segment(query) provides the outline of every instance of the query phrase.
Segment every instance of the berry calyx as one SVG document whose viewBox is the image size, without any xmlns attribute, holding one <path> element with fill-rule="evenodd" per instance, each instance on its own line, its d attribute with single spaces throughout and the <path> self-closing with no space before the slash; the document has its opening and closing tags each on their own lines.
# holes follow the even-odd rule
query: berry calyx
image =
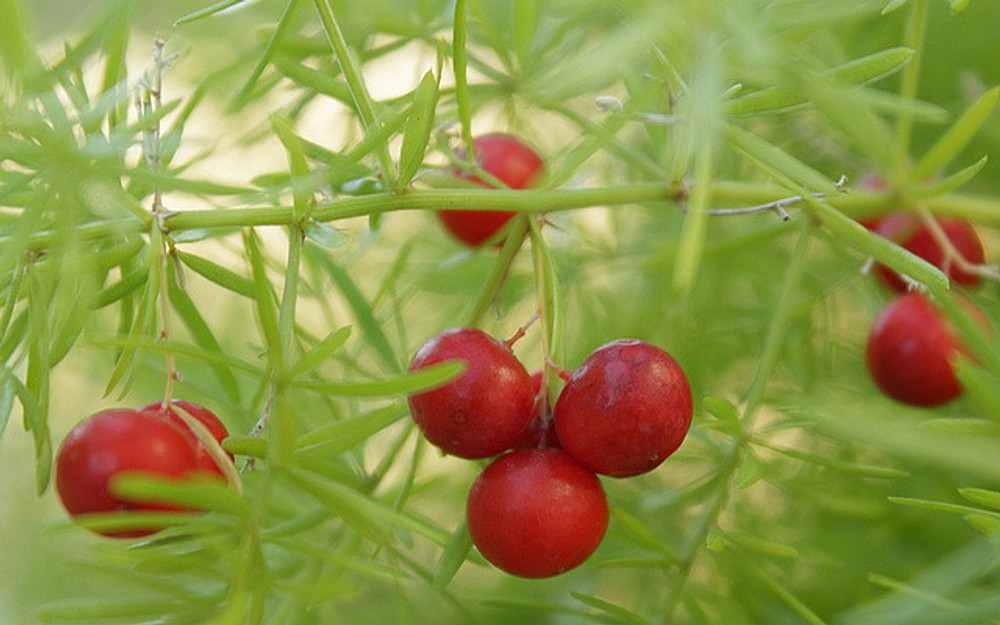
<svg viewBox="0 0 1000 625">
<path fill-rule="evenodd" d="M 949 279 L 958 284 L 965 286 L 975 285 L 979 280 L 979 276 L 963 270 L 946 252 L 927 225 L 921 222 L 917 216 L 907 213 L 897 213 L 886 216 L 877 222 L 874 232 L 896 243 L 945 272 Z M 982 244 L 974 228 L 965 220 L 954 218 L 935 218 L 940 229 L 960 256 L 971 264 L 983 264 L 985 255 Z M 878 265 L 876 269 L 877 274 L 886 285 L 898 292 L 907 291 L 907 286 L 904 280 L 893 270 L 883 265 Z"/>
<path fill-rule="evenodd" d="M 961 394 L 962 387 L 954 372 L 953 363 L 958 356 L 968 352 L 942 313 L 923 295 L 917 292 L 911 292 L 900 296 L 884 309 L 875 321 L 868 336 L 866 350 L 867 367 L 877 386 L 888 396 L 903 403 L 918 406 L 934 406 L 948 402 Z"/>
<path fill-rule="evenodd" d="M 605 535 L 609 515 L 607 501 L 599 479 L 561 450 L 536 448 L 513 451 L 494 460 L 476 479 L 469 493 L 466 510 L 469 531 L 473 542 L 487 560 L 509 574 L 529 578 L 551 577 L 569 570 L 583 563 L 597 548 Z"/>
<path fill-rule="evenodd" d="M 162 402 L 155 402 L 143 407 L 140 412 L 156 417 L 168 419 L 184 431 L 191 443 L 195 447 L 198 457 L 199 469 L 222 476 L 223 472 L 213 457 L 184 420 L 174 408 L 175 406 L 201 423 L 209 432 L 215 440 L 220 443 L 229 436 L 226 428 L 216 415 L 206 408 L 195 403 L 181 400 L 172 400 L 169 407 Z M 232 461 L 233 455 L 226 452 Z"/>
<path fill-rule="evenodd" d="M 476 137 L 473 141 L 474 157 L 480 168 L 494 177 L 510 189 L 523 189 L 530 186 L 537 178 L 543 166 L 543 162 L 533 149 L 511 134 L 494 133 Z M 478 247 L 493 237 L 516 213 L 508 211 L 442 210 L 437 213 L 444 226 L 455 238 L 472 247 Z M 456 168 L 451 171 L 455 175 L 487 188 L 495 188 L 494 184 L 471 173 Z M 459 151 L 458 155 L 464 158 L 464 152 Z"/>
<path fill-rule="evenodd" d="M 463 360 L 466 368 L 457 378 L 440 387 L 410 396 L 409 401 L 412 416 L 427 439 L 448 454 L 471 459 L 492 457 L 512 447 L 531 420 L 535 396 L 531 377 L 506 344 L 477 329 L 469 328 L 456 328 L 442 332 L 425 343 L 416 354 L 410 366 L 411 371 L 449 360 Z"/>
<path fill-rule="evenodd" d="M 555 408 L 556 429 L 562 447 L 582 465 L 598 473 L 615 477 L 628 477 L 652 471 L 680 446 L 689 428 L 693 411 L 693 403 L 689 383 L 681 367 L 667 352 L 647 342 L 633 339 L 623 339 L 608 343 L 591 353 L 573 373 L 561 393 Z"/>
<path fill-rule="evenodd" d="M 187 434 L 169 420 L 153 417 L 140 411 L 125 409 L 113 409 L 100 412 L 77 424 L 64 439 L 56 458 L 56 488 L 63 505 L 72 517 L 95 513 L 107 513 L 119 511 L 181 511 L 180 507 L 164 502 L 132 501 L 112 493 L 112 479 L 125 474 L 139 474 L 179 480 L 187 479 L 200 469 L 198 455 Z M 115 537 L 138 537 L 156 533 L 160 528 L 141 528 L 127 531 L 99 531 L 105 535 Z"/>
</svg>

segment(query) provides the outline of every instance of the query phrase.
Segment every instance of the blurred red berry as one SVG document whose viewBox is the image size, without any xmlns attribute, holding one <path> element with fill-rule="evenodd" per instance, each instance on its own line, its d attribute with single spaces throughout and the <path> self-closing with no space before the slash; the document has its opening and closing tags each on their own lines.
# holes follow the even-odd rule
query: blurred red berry
<svg viewBox="0 0 1000 625">
<path fill-rule="evenodd" d="M 182 509 L 168 503 L 132 501 L 112 493 L 111 482 L 115 477 L 125 474 L 148 475 L 178 480 L 187 478 L 200 469 L 196 450 L 186 433 L 171 421 L 128 409 L 114 409 L 97 413 L 76 425 L 63 441 L 56 458 L 56 488 L 64 507 L 72 517 L 94 513 L 107 513 L 119 511 L 177 511 Z M 106 535 L 116 537 L 137 537 L 155 533 L 160 528 L 141 528 L 127 531 L 101 531 Z"/>
<path fill-rule="evenodd" d="M 945 272 L 949 279 L 958 284 L 971 287 L 979 281 L 979 276 L 964 271 L 946 257 L 946 252 L 939 244 L 929 228 L 914 215 L 907 213 L 896 213 L 882 218 L 878 223 L 874 231 L 878 234 L 896 243 Z M 973 264 L 983 264 L 985 255 L 982 244 L 974 228 L 966 221 L 955 218 L 935 218 L 941 230 L 959 254 L 967 261 Z M 876 272 L 880 279 L 891 288 L 899 292 L 905 291 L 907 286 L 904 280 L 893 270 L 881 264 L 876 267 Z"/>
<path fill-rule="evenodd" d="M 474 157 L 480 168 L 490 174 L 509 188 L 517 190 L 529 187 L 537 178 L 543 166 L 541 158 L 527 145 L 512 135 L 496 133 L 480 136 L 473 140 Z M 442 210 L 437 213 L 445 228 L 457 239 L 472 247 L 480 246 L 494 236 L 516 213 L 508 211 Z M 464 178 L 482 186 L 494 188 L 493 184 L 467 171 L 453 169 L 454 175 Z M 464 152 L 459 151 L 459 156 L 464 158 Z"/>
</svg>

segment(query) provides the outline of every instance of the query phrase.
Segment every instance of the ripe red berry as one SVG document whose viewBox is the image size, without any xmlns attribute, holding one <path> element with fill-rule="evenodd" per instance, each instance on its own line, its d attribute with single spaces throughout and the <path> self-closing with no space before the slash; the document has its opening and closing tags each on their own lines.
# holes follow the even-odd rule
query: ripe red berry
<svg viewBox="0 0 1000 625">
<path fill-rule="evenodd" d="M 469 531 L 473 542 L 486 559 L 507 573 L 528 578 L 551 577 L 582 564 L 600 544 L 607 528 L 609 513 L 605 494 L 598 478 L 561 450 L 536 448 L 513 451 L 493 461 L 476 479 L 469 494 L 466 511 Z"/>
<path fill-rule="evenodd" d="M 179 400 L 172 400 L 170 409 L 166 407 L 163 402 L 154 402 L 142 408 L 140 412 L 156 417 L 168 419 L 183 430 L 197 451 L 199 468 L 205 471 L 222 475 L 222 471 L 205 447 L 172 406 L 178 407 L 199 421 L 211 434 L 220 443 L 229 436 L 226 428 L 214 413 L 199 405 L 191 402 Z M 227 453 L 232 460 L 233 455 Z"/>
<path fill-rule="evenodd" d="M 933 406 L 952 400 L 962 392 L 962 386 L 954 374 L 953 362 L 956 357 L 967 350 L 942 314 L 921 293 L 911 292 L 900 296 L 881 312 L 869 332 L 866 350 L 867 366 L 877 386 L 888 396 L 901 402 L 918 406 Z"/>
<path fill-rule="evenodd" d="M 111 493 L 111 480 L 119 475 L 137 473 L 182 480 L 199 469 L 197 453 L 185 432 L 168 420 L 152 417 L 139 411 L 124 409 L 114 409 L 97 413 L 75 426 L 62 443 L 56 459 L 56 488 L 64 506 L 71 516 L 119 511 L 178 511 L 178 507 L 165 503 L 129 501 Z M 151 528 L 117 532 L 109 531 L 100 533 L 116 537 L 133 537 L 149 535 L 159 530 Z"/>
<path fill-rule="evenodd" d="M 473 139 L 474 157 L 481 169 L 487 172 L 511 189 L 524 189 L 535 181 L 543 166 L 541 158 L 527 145 L 512 135 L 496 133 L 481 136 Z M 473 247 L 481 245 L 495 235 L 517 213 L 505 211 L 443 210 L 437 213 L 445 228 L 459 240 Z M 452 173 L 482 186 L 493 188 L 493 184 L 469 172 L 456 169 Z M 464 152 L 459 152 L 459 156 L 464 156 Z"/>
<path fill-rule="evenodd" d="M 961 270 L 955 265 L 947 261 L 945 252 L 935 239 L 930 229 L 914 215 L 907 213 L 897 213 L 885 217 L 878 222 L 874 231 L 881 236 L 893 241 L 947 273 L 950 280 L 965 286 L 971 286 L 979 282 L 979 276 Z M 974 264 L 983 264 L 985 255 L 982 244 L 974 228 L 966 221 L 955 218 L 936 218 L 940 228 L 957 251 L 964 259 Z M 907 285 L 897 273 L 885 266 L 879 265 L 876 270 L 880 278 L 890 287 L 899 292 L 907 290 Z"/>
<path fill-rule="evenodd" d="M 624 339 L 611 342 L 593 351 L 573 373 L 560 395 L 555 408 L 555 425 L 562 447 L 582 465 L 598 473 L 616 477 L 626 477 L 648 472 L 660 464 L 680 446 L 689 428 L 693 411 L 691 390 L 683 370 L 669 354 L 655 345 L 635 339 Z"/>
<path fill-rule="evenodd" d="M 470 459 L 491 457 L 509 449 L 516 441 L 531 420 L 535 394 L 530 376 L 506 344 L 477 329 L 455 328 L 441 333 L 429 340 L 416 354 L 410 367 L 411 372 L 447 360 L 464 360 L 466 368 L 459 377 L 438 388 L 409 396 L 409 403 L 413 417 L 428 440 L 450 454 Z"/>
</svg>

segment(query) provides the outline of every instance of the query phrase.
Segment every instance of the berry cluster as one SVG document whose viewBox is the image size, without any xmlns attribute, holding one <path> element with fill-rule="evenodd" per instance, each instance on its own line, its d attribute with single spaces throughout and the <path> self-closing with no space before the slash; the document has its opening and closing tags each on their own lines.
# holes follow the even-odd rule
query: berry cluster
<svg viewBox="0 0 1000 625">
<path fill-rule="evenodd" d="M 65 438 L 58 452 L 56 463 L 56 487 L 63 505 L 72 517 L 91 514 L 136 511 L 176 512 L 183 509 L 165 502 L 133 501 L 113 493 L 113 480 L 123 474 L 146 475 L 178 480 L 195 479 L 199 474 L 223 480 L 223 472 L 211 454 L 175 407 L 199 422 L 219 443 L 229 435 L 226 428 L 212 412 L 194 403 L 174 400 L 169 407 L 159 402 L 150 404 L 140 409 L 110 409 L 95 414 L 77 424 Z M 123 538 L 145 536 L 155 533 L 160 529 L 151 527 L 116 531 L 98 530 L 104 535 Z"/>
<path fill-rule="evenodd" d="M 492 461 L 476 479 L 468 496 L 466 511 L 470 537 L 484 557 L 503 571 L 522 577 L 539 578 L 560 574 L 583 563 L 602 541 L 609 520 L 608 505 L 598 474 L 616 477 L 635 476 L 655 469 L 680 446 L 689 428 L 693 410 L 690 386 L 681 368 L 669 354 L 648 342 L 630 339 L 613 341 L 593 351 L 573 373 L 564 375 L 565 382 L 551 415 L 542 373 L 530 374 L 512 353 L 510 342 L 499 341 L 474 328 L 449 329 L 431 339 L 414 355 L 411 371 L 451 359 L 465 362 L 465 370 L 446 385 L 408 397 L 411 413 L 426 438 L 447 453 L 472 460 L 504 454 Z"/>
<path fill-rule="evenodd" d="M 899 295 L 879 315 L 869 333 L 866 350 L 867 365 L 874 381 L 885 394 L 898 401 L 917 406 L 934 406 L 948 402 L 961 394 L 962 387 L 954 372 L 954 360 L 960 355 L 970 356 L 969 351 L 941 311 L 924 295 L 915 291 L 907 292 L 906 280 L 888 267 L 879 264 L 874 271 L 885 286 Z M 954 218 L 936 218 L 929 225 L 908 212 L 889 215 L 867 225 L 876 233 L 896 243 L 942 270 L 953 283 L 969 288 L 979 282 L 979 276 L 968 271 L 969 267 L 982 264 L 985 256 L 982 244 L 974 228 L 966 221 Z M 972 317 L 987 326 L 985 315 L 967 300 L 962 300 Z"/>
</svg>

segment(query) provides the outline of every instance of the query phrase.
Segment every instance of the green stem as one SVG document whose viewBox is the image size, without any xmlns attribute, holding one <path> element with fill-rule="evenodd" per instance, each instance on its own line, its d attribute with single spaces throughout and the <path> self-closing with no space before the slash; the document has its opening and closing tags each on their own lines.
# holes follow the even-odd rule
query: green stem
<svg viewBox="0 0 1000 625">
<path fill-rule="evenodd" d="M 589 207 L 676 200 L 681 195 L 677 185 L 653 183 L 629 186 L 551 191 L 537 190 L 467 189 L 414 190 L 401 194 L 377 194 L 355 197 L 341 198 L 317 205 L 311 217 L 319 221 L 329 221 L 406 210 L 468 209 L 472 205 L 478 210 L 528 212 L 541 212 Z M 168 228 L 175 230 L 272 225 L 283 225 L 291 222 L 293 212 L 289 207 L 188 211 L 176 213 L 167 220 Z"/>
<path fill-rule="evenodd" d="M 328 39 L 340 64 L 342 71 L 355 103 L 359 116 L 367 131 L 378 130 L 383 125 L 378 117 L 373 101 L 362 76 L 359 65 L 350 50 L 329 0 L 313 0 Z M 384 142 L 377 145 L 375 151 L 386 182 L 394 188 L 397 182 L 394 165 L 388 150 L 388 145 Z"/>
<path fill-rule="evenodd" d="M 533 218 L 529 218 L 530 234 L 539 313 L 542 321 L 542 339 L 543 353 L 546 359 L 559 362 L 561 354 L 557 353 L 561 331 L 561 307 L 558 300 L 559 292 L 554 266 L 542 233 L 539 221 Z"/>
<path fill-rule="evenodd" d="M 911 14 L 907 26 L 904 45 L 914 50 L 912 59 L 903 70 L 900 93 L 904 100 L 916 99 L 919 84 L 922 61 L 922 50 L 927 24 L 928 0 L 914 0 Z M 903 110 L 898 117 L 896 125 L 895 166 L 895 182 L 899 183 L 904 181 L 914 122 L 913 114 L 907 110 Z"/>
<path fill-rule="evenodd" d="M 673 614 L 688 581 L 702 546 L 729 501 L 731 486 L 742 464 L 744 445 L 750 438 L 767 383 L 771 378 L 779 360 L 787 331 L 798 303 L 795 292 L 801 280 L 813 235 L 809 220 L 801 220 L 801 232 L 784 277 L 781 290 L 754 377 L 746 393 L 742 419 L 743 436 L 732 439 L 724 455 L 718 473 L 717 490 L 703 510 L 682 550 L 679 560 L 679 581 L 675 584 L 667 598 L 665 623 L 673 623 Z"/>
<path fill-rule="evenodd" d="M 288 395 L 289 373 L 294 362 L 295 306 L 299 291 L 299 276 L 301 264 L 303 241 L 302 230 L 297 226 L 290 226 L 289 231 L 289 244 L 285 269 L 285 276 L 277 323 L 277 338 L 279 349 L 269 351 L 274 357 L 269 364 L 273 372 L 272 383 L 273 410 L 269 422 L 271 429 L 269 456 L 277 466 L 285 466 L 293 449 L 297 430 L 296 410 L 290 405 L 290 399 Z"/>
<path fill-rule="evenodd" d="M 473 141 L 471 123 L 471 110 L 469 98 L 467 71 L 468 58 L 467 53 L 467 0 L 456 0 L 453 24 L 453 69 L 455 77 L 455 94 L 465 151 L 468 159 L 473 159 Z"/>
<path fill-rule="evenodd" d="M 492 272 L 476 300 L 467 322 L 469 327 L 478 327 L 490 306 L 495 301 L 498 294 L 509 273 L 510 269 L 522 246 L 529 227 L 528 220 L 523 216 L 515 219 L 503 247 L 498 255 Z"/>
<path fill-rule="evenodd" d="M 404 210 L 437 210 L 447 208 L 465 208 L 475 204 L 476 209 L 535 213 L 664 201 L 676 201 L 684 196 L 684 191 L 675 183 L 648 183 L 587 189 L 545 190 L 460 189 L 412 190 L 400 195 L 384 193 L 358 197 L 340 198 L 317 205 L 312 217 L 318 221 L 330 221 Z M 224 228 L 288 225 L 294 222 L 293 207 L 264 207 L 181 211 L 173 213 L 164 220 L 168 232 Z M 925 204 L 933 214 L 958 216 L 986 225 L 1000 225 L 1000 198 L 965 194 L 950 194 L 925 200 Z M 775 185 L 722 180 L 711 183 L 713 204 L 723 206 L 744 206 L 771 202 L 788 196 L 787 190 Z M 81 240 L 119 239 L 148 231 L 148 221 L 128 218 L 87 223 L 74 228 L 74 234 Z M 864 215 L 892 210 L 896 205 L 893 194 L 853 191 L 849 194 L 826 198 L 830 204 L 850 215 Z M 32 235 L 16 237 L 16 244 L 22 250 L 41 251 L 52 247 L 62 241 L 56 231 L 42 231 Z M 8 248 L 15 242 L 15 237 L 0 237 L 0 249 Z"/>
<path fill-rule="evenodd" d="M 278 320 L 279 339 L 282 344 L 283 363 L 274 363 L 280 368 L 281 376 L 285 376 L 292 366 L 295 325 L 295 305 L 298 297 L 299 271 L 301 264 L 303 240 L 302 230 L 297 226 L 289 226 L 289 243 L 286 266 L 284 286 Z"/>
<path fill-rule="evenodd" d="M 688 293 L 694 286 L 704 250 L 706 240 L 708 216 L 706 212 L 712 200 L 712 172 L 714 168 L 712 142 L 710 141 L 701 147 L 696 156 L 695 175 L 698 182 L 692 191 L 678 245 L 678 251 L 674 266 L 673 285 L 679 293 Z"/>
</svg>

